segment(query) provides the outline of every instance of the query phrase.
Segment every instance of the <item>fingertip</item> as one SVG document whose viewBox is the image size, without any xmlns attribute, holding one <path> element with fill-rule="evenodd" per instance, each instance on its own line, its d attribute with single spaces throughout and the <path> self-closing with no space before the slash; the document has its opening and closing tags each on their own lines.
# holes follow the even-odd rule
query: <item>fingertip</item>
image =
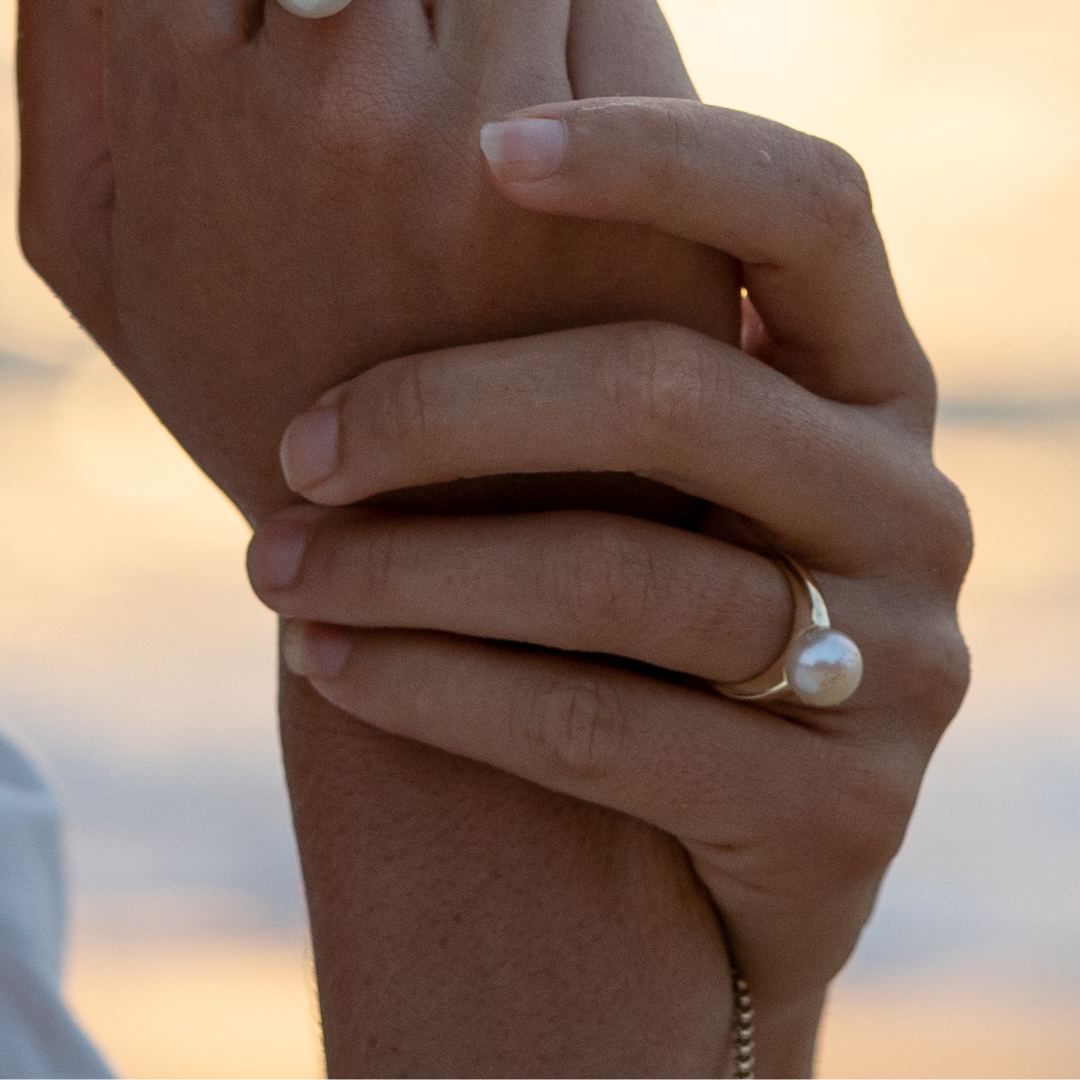
<svg viewBox="0 0 1080 1080">
<path fill-rule="evenodd" d="M 257 594 L 262 595 L 287 589 L 293 585 L 298 575 L 311 535 L 312 523 L 292 517 L 268 520 L 257 528 L 248 546 L 247 565 L 249 579 Z"/>
<path fill-rule="evenodd" d="M 656 105 L 648 99 L 607 98 L 553 103 L 529 107 L 483 127 L 480 144 L 492 174 L 504 196 L 522 206 L 540 212 L 579 217 L 633 221 L 648 219 L 651 209 L 642 202 L 652 197 L 639 174 L 647 134 L 641 130 L 642 119 L 650 114 L 642 107 Z"/>
<path fill-rule="evenodd" d="M 295 675 L 315 680 L 334 681 L 340 677 L 348 661 L 352 648 L 352 634 L 343 627 L 318 623 L 310 623 L 296 620 L 286 623 L 282 634 L 281 649 L 282 660 L 288 670 Z"/>
<path fill-rule="evenodd" d="M 315 408 L 295 419 L 286 430 L 280 445 L 280 463 L 286 482 L 291 490 L 301 494 L 310 494 L 313 489 L 333 475 L 338 465 L 340 417 L 336 399 L 329 404 L 319 403 Z"/>
<path fill-rule="evenodd" d="M 565 123 L 560 119 L 518 116 L 485 124 L 480 133 L 480 147 L 495 178 L 503 184 L 529 184 L 548 179 L 558 172 L 565 158 L 568 144 L 568 131 Z"/>
</svg>

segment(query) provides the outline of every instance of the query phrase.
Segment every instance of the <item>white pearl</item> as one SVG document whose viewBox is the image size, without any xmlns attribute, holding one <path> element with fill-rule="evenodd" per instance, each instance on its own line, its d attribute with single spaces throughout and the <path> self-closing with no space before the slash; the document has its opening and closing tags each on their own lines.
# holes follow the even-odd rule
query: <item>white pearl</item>
<svg viewBox="0 0 1080 1080">
<path fill-rule="evenodd" d="M 796 697 L 804 704 L 817 707 L 830 707 L 838 705 L 849 698 L 859 686 L 863 672 L 863 661 L 859 648 L 850 637 L 834 629 L 814 628 L 799 636 L 790 646 L 785 663 L 785 671 L 790 686 Z"/>
<path fill-rule="evenodd" d="M 278 0 L 282 7 L 291 13 L 300 17 L 314 19 L 325 18 L 336 14 L 348 6 L 351 0 Z"/>
</svg>

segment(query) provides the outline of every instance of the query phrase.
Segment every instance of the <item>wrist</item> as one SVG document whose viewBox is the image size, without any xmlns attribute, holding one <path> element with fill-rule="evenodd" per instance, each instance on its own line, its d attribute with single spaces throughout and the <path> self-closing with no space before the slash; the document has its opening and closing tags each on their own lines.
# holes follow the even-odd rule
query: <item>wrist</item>
<svg viewBox="0 0 1080 1080">
<path fill-rule="evenodd" d="M 308 897 L 330 1075 L 716 1075 L 725 1062 L 727 1018 L 732 1010 L 727 953 L 711 904 L 687 865 L 684 852 L 670 836 L 628 817 L 545 791 L 496 770 L 367 728 L 322 702 L 302 679 L 284 676 L 281 728 Z"/>
<path fill-rule="evenodd" d="M 759 1002 L 755 995 L 754 1002 L 754 1034 L 756 1065 L 756 1075 L 763 1077 L 810 1077 L 813 1072 L 815 1045 L 828 988 L 822 988 L 819 992 L 789 1000 Z"/>
</svg>

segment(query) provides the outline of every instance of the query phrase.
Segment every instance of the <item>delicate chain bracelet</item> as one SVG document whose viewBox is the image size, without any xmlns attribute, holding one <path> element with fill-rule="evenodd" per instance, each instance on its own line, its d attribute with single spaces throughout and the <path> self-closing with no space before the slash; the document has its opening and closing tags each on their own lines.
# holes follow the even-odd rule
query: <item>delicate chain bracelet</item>
<svg viewBox="0 0 1080 1080">
<path fill-rule="evenodd" d="M 733 1035 L 735 1051 L 735 1076 L 741 1080 L 751 1080 L 755 1077 L 754 1032 L 754 1015 L 751 996 L 748 984 L 737 971 L 733 970 L 734 1009 Z"/>
</svg>

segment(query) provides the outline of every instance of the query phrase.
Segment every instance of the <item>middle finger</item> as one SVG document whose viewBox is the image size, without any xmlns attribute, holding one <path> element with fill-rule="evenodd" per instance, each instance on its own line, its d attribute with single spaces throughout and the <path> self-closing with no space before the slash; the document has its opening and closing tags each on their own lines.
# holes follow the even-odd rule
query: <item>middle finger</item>
<svg viewBox="0 0 1080 1080">
<path fill-rule="evenodd" d="M 771 560 L 718 540 L 666 526 L 612 514 L 572 511 L 524 515 L 453 517 L 357 510 L 333 513 L 305 507 L 286 512 L 258 529 L 249 553 L 250 578 L 262 598 L 282 615 L 367 628 L 414 628 L 591 653 L 608 653 L 715 681 L 739 681 L 763 671 L 783 650 L 791 617 L 791 598 L 784 578 Z"/>
<path fill-rule="evenodd" d="M 733 348 L 675 326 L 649 323 L 598 327 L 420 355 L 383 363 L 339 388 L 289 427 L 282 444 L 283 467 L 291 488 L 313 502 L 331 506 L 356 502 L 381 492 L 467 478 L 509 473 L 626 472 L 646 477 L 762 522 L 790 554 L 818 567 L 856 573 L 879 564 L 881 551 L 895 551 L 898 530 L 917 520 L 929 450 L 873 408 L 839 404 L 815 396 L 790 379 Z"/>
</svg>

